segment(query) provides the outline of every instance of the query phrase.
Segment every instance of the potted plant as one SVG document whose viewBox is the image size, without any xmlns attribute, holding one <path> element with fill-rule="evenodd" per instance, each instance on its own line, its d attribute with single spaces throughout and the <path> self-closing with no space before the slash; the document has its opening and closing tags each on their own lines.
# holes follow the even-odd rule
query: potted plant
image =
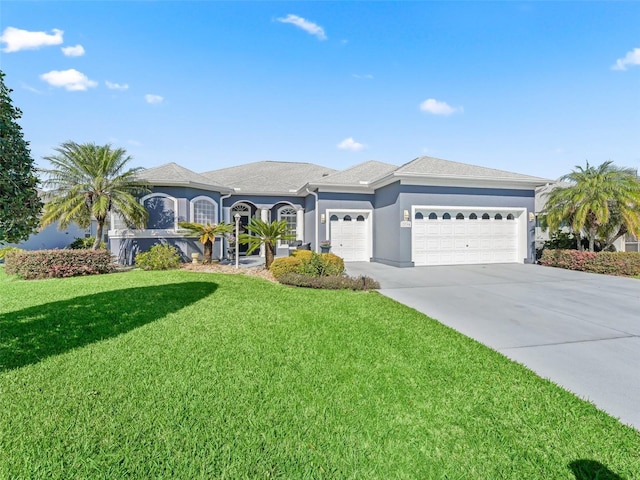
<svg viewBox="0 0 640 480">
<path fill-rule="evenodd" d="M 330 240 L 322 240 L 324 241 L 320 241 L 319 246 L 320 244 L 321 253 L 329 253 L 331 248 L 331 244 Z"/>
</svg>

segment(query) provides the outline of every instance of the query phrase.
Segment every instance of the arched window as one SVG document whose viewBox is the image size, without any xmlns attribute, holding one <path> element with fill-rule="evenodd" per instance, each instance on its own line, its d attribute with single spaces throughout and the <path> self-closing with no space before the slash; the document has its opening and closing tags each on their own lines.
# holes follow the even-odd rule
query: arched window
<svg viewBox="0 0 640 480">
<path fill-rule="evenodd" d="M 334 214 L 335 215 L 331 215 L 330 220 L 331 222 L 335 222 L 339 220 L 338 216 Z"/>
<path fill-rule="evenodd" d="M 495 220 L 502 220 L 503 218 L 501 214 L 500 213 L 496 213 L 496 215 L 494 217 Z"/>
<path fill-rule="evenodd" d="M 436 220 L 437 218 L 437 214 L 435 212 L 431 212 L 429 215 L 429 220 Z"/>
<path fill-rule="evenodd" d="M 451 215 L 448 213 L 444 213 L 442 217 L 443 220 L 449 220 L 451 219 Z"/>
<path fill-rule="evenodd" d="M 484 213 L 482 216 L 482 220 L 489 220 L 490 218 L 490 217 L 488 213 Z"/>
<path fill-rule="evenodd" d="M 469 219 L 472 220 L 477 220 L 477 215 L 474 213 L 472 213 L 469 215 Z"/>
<path fill-rule="evenodd" d="M 459 213 L 456 216 L 456 218 L 457 220 L 461 220 L 465 218 L 464 215 L 465 214 Z"/>
<path fill-rule="evenodd" d="M 343 219 L 343 221 L 348 222 L 350 222 L 352 220 L 351 216 L 347 215 L 345 215 Z"/>
<path fill-rule="evenodd" d="M 280 245 L 289 245 L 295 243 L 296 239 L 295 238 L 297 226 L 297 214 L 296 209 L 290 206 L 281 207 L 278 211 L 278 220 L 282 220 L 286 221 L 287 225 L 287 232 L 293 236 L 293 239 L 289 240 L 284 240 L 280 241 Z"/>
<path fill-rule="evenodd" d="M 199 223 L 205 225 L 208 223 L 215 224 L 217 220 L 217 206 L 211 199 L 200 197 L 192 200 L 192 222 Z"/>
<path fill-rule="evenodd" d="M 149 215 L 147 223 L 147 229 L 176 229 L 176 199 L 165 194 L 151 194 L 142 198 L 142 203 L 148 212 Z"/>
<path fill-rule="evenodd" d="M 422 213 L 420 212 L 416 212 L 415 215 L 415 219 L 418 220 L 423 219 L 424 217 Z"/>
<path fill-rule="evenodd" d="M 512 214 L 508 214 L 507 216 L 507 220 L 514 220 L 514 215 Z"/>
<path fill-rule="evenodd" d="M 356 221 L 360 222 L 365 221 L 365 217 L 362 215 L 358 215 L 358 218 L 357 216 Z"/>
</svg>

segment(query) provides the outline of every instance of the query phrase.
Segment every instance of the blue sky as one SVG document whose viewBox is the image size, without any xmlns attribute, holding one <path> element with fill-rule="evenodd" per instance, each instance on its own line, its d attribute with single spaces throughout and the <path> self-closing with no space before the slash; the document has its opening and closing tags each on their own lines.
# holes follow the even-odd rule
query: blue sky
<svg viewBox="0 0 640 480">
<path fill-rule="evenodd" d="M 135 166 L 151 167 L 173 161 L 198 172 L 260 160 L 303 161 L 343 169 L 369 159 L 400 165 L 425 155 L 555 179 L 580 164 L 612 160 L 620 166 L 640 167 L 640 2 L 359 2 L 73 1 L 3 1 L 0 7 L 1 65 L 15 105 L 24 110 L 21 124 L 37 164 L 63 141 L 108 143 L 128 149 Z"/>
</svg>

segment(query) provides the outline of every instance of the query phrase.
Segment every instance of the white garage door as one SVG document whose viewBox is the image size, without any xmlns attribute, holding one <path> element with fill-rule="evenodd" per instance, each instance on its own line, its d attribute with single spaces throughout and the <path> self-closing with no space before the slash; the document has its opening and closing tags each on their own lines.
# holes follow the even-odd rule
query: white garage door
<svg viewBox="0 0 640 480">
<path fill-rule="evenodd" d="M 415 208 L 412 226 L 412 258 L 415 265 L 438 265 L 500 263 L 514 263 L 522 261 L 518 257 L 518 217 L 521 212 L 507 209 L 435 209 L 427 208 Z"/>
<path fill-rule="evenodd" d="M 346 261 L 370 261 L 370 230 L 369 226 L 370 216 L 369 212 L 336 212 L 330 213 L 329 220 L 329 225 L 331 246 L 331 252 L 341 257 Z"/>
</svg>

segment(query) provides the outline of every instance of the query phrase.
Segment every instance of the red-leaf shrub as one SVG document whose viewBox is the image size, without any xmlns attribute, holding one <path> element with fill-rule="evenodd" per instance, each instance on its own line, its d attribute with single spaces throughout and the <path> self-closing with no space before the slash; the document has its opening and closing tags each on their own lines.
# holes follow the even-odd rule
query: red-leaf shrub
<svg viewBox="0 0 640 480">
<path fill-rule="evenodd" d="M 5 270 L 7 274 L 19 276 L 24 279 L 55 278 L 110 273 L 116 270 L 110 252 L 106 250 L 38 250 L 36 251 L 28 251 L 8 252 L 5 258 Z"/>
<path fill-rule="evenodd" d="M 572 250 L 554 250 L 548 249 L 543 252 L 540 262 L 542 265 L 595 273 L 623 276 L 636 276 L 640 275 L 640 253 L 636 252 L 600 252 L 596 253 L 592 252 Z"/>
</svg>

